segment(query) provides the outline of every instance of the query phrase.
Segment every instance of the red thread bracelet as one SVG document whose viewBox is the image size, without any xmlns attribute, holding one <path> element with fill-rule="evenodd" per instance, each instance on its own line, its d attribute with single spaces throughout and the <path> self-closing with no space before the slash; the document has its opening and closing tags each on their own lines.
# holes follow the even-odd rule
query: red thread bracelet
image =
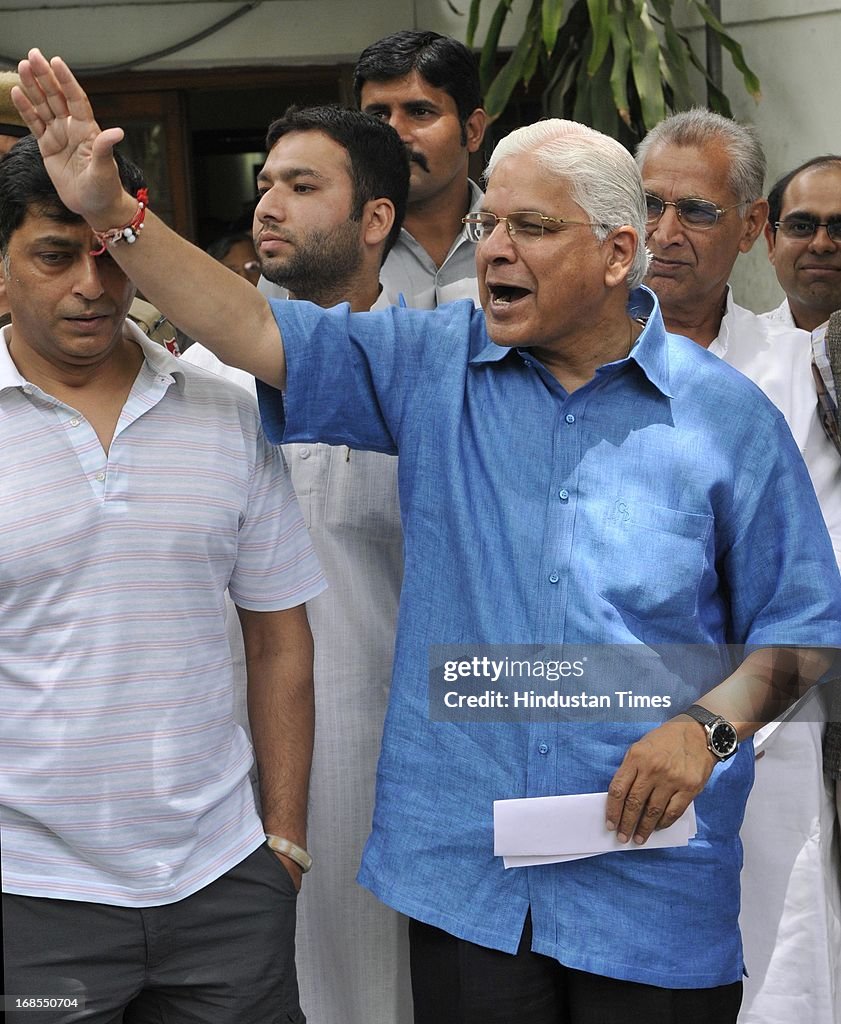
<svg viewBox="0 0 841 1024">
<path fill-rule="evenodd" d="M 114 228 L 101 232 L 93 231 L 94 235 L 101 248 L 91 251 L 89 255 L 96 256 L 102 255 L 106 250 L 108 244 L 123 241 L 132 244 L 137 241 L 138 233 L 143 226 L 148 202 L 148 191 L 145 187 L 137 191 L 138 209 L 130 223 L 122 227 Z"/>
</svg>

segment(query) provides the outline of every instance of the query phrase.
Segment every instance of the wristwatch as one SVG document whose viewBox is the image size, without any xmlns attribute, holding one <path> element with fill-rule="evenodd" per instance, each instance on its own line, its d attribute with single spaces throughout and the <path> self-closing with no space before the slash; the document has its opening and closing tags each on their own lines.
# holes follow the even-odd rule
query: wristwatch
<svg viewBox="0 0 841 1024">
<path fill-rule="evenodd" d="M 733 725 L 721 716 L 713 713 L 699 705 L 695 704 L 686 709 L 685 713 L 701 724 L 705 729 L 708 749 L 721 761 L 727 760 L 735 754 L 739 744 L 737 731 Z"/>
</svg>

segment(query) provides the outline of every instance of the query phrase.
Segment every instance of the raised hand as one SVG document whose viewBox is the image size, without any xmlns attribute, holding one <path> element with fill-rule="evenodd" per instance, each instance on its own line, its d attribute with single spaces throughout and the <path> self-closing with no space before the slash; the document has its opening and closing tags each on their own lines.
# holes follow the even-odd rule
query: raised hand
<svg viewBox="0 0 841 1024">
<path fill-rule="evenodd" d="M 87 96 L 63 60 L 57 56 L 48 62 L 39 49 L 33 49 L 19 65 L 22 87 L 12 89 L 12 100 L 38 142 L 45 166 L 62 201 L 69 209 L 85 218 L 95 228 L 99 229 L 132 219 L 123 217 L 121 211 L 136 209 L 136 202 L 128 198 L 122 187 L 111 150 L 124 136 L 122 129 L 114 128 L 102 131 L 96 121 Z"/>
</svg>

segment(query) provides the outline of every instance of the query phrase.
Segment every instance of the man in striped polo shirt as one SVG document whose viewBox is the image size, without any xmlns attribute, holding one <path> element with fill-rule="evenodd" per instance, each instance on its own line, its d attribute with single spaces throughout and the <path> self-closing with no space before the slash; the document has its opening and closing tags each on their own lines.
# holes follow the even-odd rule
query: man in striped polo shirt
<svg viewBox="0 0 841 1024">
<path fill-rule="evenodd" d="M 61 203 L 47 175 L 35 139 L 22 141 L 0 165 L 0 270 L 13 316 L 0 345 L 0 726 L 0 795 L 7 1010 L 26 1009 L 26 1021 L 301 1022 L 294 965 L 295 902 L 306 854 L 306 803 L 313 730 L 312 645 L 304 604 L 325 586 L 281 456 L 263 437 L 255 402 L 247 393 L 207 372 L 178 362 L 125 319 L 135 289 L 87 225 Z M 253 751 L 233 717 L 232 670 L 222 599 L 227 588 L 239 610 L 246 647 L 251 724 L 261 784 L 262 821 L 248 780 Z M 122 182 L 135 195 L 142 185 L 137 168 L 118 160 Z"/>
</svg>

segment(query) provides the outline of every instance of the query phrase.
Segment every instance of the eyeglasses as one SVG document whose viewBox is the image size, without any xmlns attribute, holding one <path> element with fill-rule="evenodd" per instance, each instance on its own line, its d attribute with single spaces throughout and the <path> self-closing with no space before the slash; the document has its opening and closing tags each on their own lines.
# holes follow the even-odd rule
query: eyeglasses
<svg viewBox="0 0 841 1024">
<path fill-rule="evenodd" d="M 725 208 L 719 208 L 711 201 L 694 198 L 683 198 L 673 202 L 665 201 L 660 197 L 646 192 L 647 227 L 651 228 L 659 221 L 668 206 L 674 207 L 678 219 L 684 227 L 697 230 L 704 230 L 712 228 L 723 214 L 744 204 L 745 200 Z"/>
<path fill-rule="evenodd" d="M 499 222 L 504 222 L 509 236 L 517 236 L 519 241 L 528 241 L 542 238 L 545 232 L 553 234 L 568 226 L 603 226 L 594 222 L 586 222 L 570 221 L 545 215 L 532 211 L 519 211 L 506 216 L 498 216 L 489 212 L 472 213 L 462 218 L 462 223 L 466 226 L 468 238 L 474 242 L 482 241 L 491 235 Z"/>
<path fill-rule="evenodd" d="M 787 237 L 796 240 L 811 240 L 821 227 L 825 228 L 830 239 L 835 242 L 841 242 L 841 217 L 836 217 L 826 222 L 820 222 L 814 217 L 808 217 L 794 216 L 781 221 L 774 222 L 774 227 Z"/>
</svg>

